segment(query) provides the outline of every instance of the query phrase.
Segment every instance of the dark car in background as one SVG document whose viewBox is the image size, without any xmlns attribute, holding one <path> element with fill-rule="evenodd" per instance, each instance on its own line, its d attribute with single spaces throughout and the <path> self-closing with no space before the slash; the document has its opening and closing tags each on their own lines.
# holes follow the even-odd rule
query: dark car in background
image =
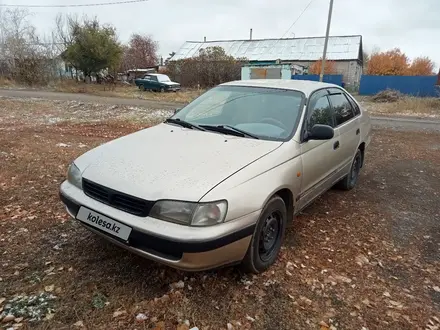
<svg viewBox="0 0 440 330">
<path fill-rule="evenodd" d="M 145 91 L 147 90 L 158 91 L 162 92 L 171 91 L 175 92 L 181 89 L 180 84 L 176 82 L 172 82 L 168 76 L 164 74 L 146 74 L 143 78 L 135 79 L 135 83 L 138 88 Z"/>
</svg>

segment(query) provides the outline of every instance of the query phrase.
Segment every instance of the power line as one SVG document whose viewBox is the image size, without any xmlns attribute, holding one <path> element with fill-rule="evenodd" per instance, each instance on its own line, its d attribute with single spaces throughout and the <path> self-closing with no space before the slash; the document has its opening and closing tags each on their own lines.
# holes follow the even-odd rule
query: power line
<svg viewBox="0 0 440 330">
<path fill-rule="evenodd" d="M 107 2 L 100 3 L 82 4 L 68 4 L 46 5 L 30 5 L 8 4 L 1 4 L 0 2 L 0 7 L 8 7 L 29 8 L 57 8 L 78 7 L 86 7 L 103 6 L 116 5 L 125 4 L 138 3 L 150 1 L 151 0 L 123 0 L 125 1 Z"/>
<path fill-rule="evenodd" d="M 300 14 L 297 18 L 288 29 L 283 35 L 281 38 L 281 39 L 285 37 L 294 26 L 299 20 L 305 12 L 315 0 L 311 0 L 308 4 Z"/>
<path fill-rule="evenodd" d="M 285 37 L 294 26 L 299 20 L 306 11 L 315 0 L 311 0 L 307 5 L 296 19 L 291 25 L 288 29 L 283 35 L 280 39 L 276 40 L 274 44 L 271 46 L 273 47 Z M 261 55 L 255 60 L 259 60 L 260 59 L 262 55 Z"/>
</svg>

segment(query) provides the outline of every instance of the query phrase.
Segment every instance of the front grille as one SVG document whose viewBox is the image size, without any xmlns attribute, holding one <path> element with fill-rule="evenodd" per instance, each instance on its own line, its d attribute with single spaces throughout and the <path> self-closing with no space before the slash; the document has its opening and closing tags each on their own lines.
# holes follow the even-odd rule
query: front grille
<svg viewBox="0 0 440 330">
<path fill-rule="evenodd" d="M 83 189 L 85 194 L 90 197 L 113 207 L 131 214 L 144 217 L 148 216 L 149 213 L 154 203 L 153 201 L 149 201 L 145 200 L 129 195 L 125 194 L 103 186 L 83 178 Z"/>
</svg>

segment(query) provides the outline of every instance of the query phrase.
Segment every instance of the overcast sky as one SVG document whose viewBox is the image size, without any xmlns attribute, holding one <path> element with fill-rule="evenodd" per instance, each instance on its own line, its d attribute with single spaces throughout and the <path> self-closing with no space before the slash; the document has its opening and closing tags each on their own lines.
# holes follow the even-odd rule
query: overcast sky
<svg viewBox="0 0 440 330">
<path fill-rule="evenodd" d="M 127 41 L 131 33 L 151 34 L 159 43 L 159 53 L 165 57 L 172 51 L 177 51 L 186 40 L 202 40 L 205 35 L 208 40 L 231 39 L 245 39 L 249 37 L 249 30 L 252 26 L 254 39 L 265 38 L 280 38 L 311 0 L 152 0 L 143 3 L 125 4 L 102 7 L 64 8 L 30 8 L 34 14 L 33 21 L 40 32 L 49 32 L 53 27 L 57 12 L 96 15 L 101 21 L 113 24 L 117 29 L 121 41 Z M 370 51 L 377 47 L 384 50 L 399 46 L 410 58 L 418 56 L 428 56 L 439 65 L 440 61 L 440 0 L 334 0 L 334 9 L 330 35 L 344 35 L 359 34 L 363 36 L 364 49 Z M 292 37 L 323 36 L 325 32 L 329 0 L 315 0 L 287 36 Z M 97 3 L 112 0 L 0 0 L 4 4 L 76 4 Z"/>
</svg>

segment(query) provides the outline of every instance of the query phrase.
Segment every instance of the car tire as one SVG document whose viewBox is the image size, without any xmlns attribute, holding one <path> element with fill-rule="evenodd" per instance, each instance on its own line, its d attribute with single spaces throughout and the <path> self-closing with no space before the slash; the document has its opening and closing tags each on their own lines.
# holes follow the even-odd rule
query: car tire
<svg viewBox="0 0 440 330">
<path fill-rule="evenodd" d="M 352 165 L 351 165 L 349 174 L 345 176 L 342 180 L 337 183 L 336 187 L 340 189 L 348 191 L 349 190 L 353 189 L 356 185 L 359 177 L 360 171 L 362 164 L 362 154 L 361 150 L 358 149 L 353 160 Z"/>
<path fill-rule="evenodd" d="M 138 86 L 139 90 L 144 90 L 144 86 L 142 85 L 140 85 Z"/>
<path fill-rule="evenodd" d="M 164 93 L 165 91 L 164 87 L 161 87 L 160 90 L 161 93 Z"/>
<path fill-rule="evenodd" d="M 242 261 L 241 268 L 244 272 L 257 274 L 265 271 L 276 261 L 284 239 L 287 221 L 287 208 L 282 198 L 278 196 L 275 196 L 269 200 L 263 210 L 258 221 L 245 257 Z"/>
</svg>

